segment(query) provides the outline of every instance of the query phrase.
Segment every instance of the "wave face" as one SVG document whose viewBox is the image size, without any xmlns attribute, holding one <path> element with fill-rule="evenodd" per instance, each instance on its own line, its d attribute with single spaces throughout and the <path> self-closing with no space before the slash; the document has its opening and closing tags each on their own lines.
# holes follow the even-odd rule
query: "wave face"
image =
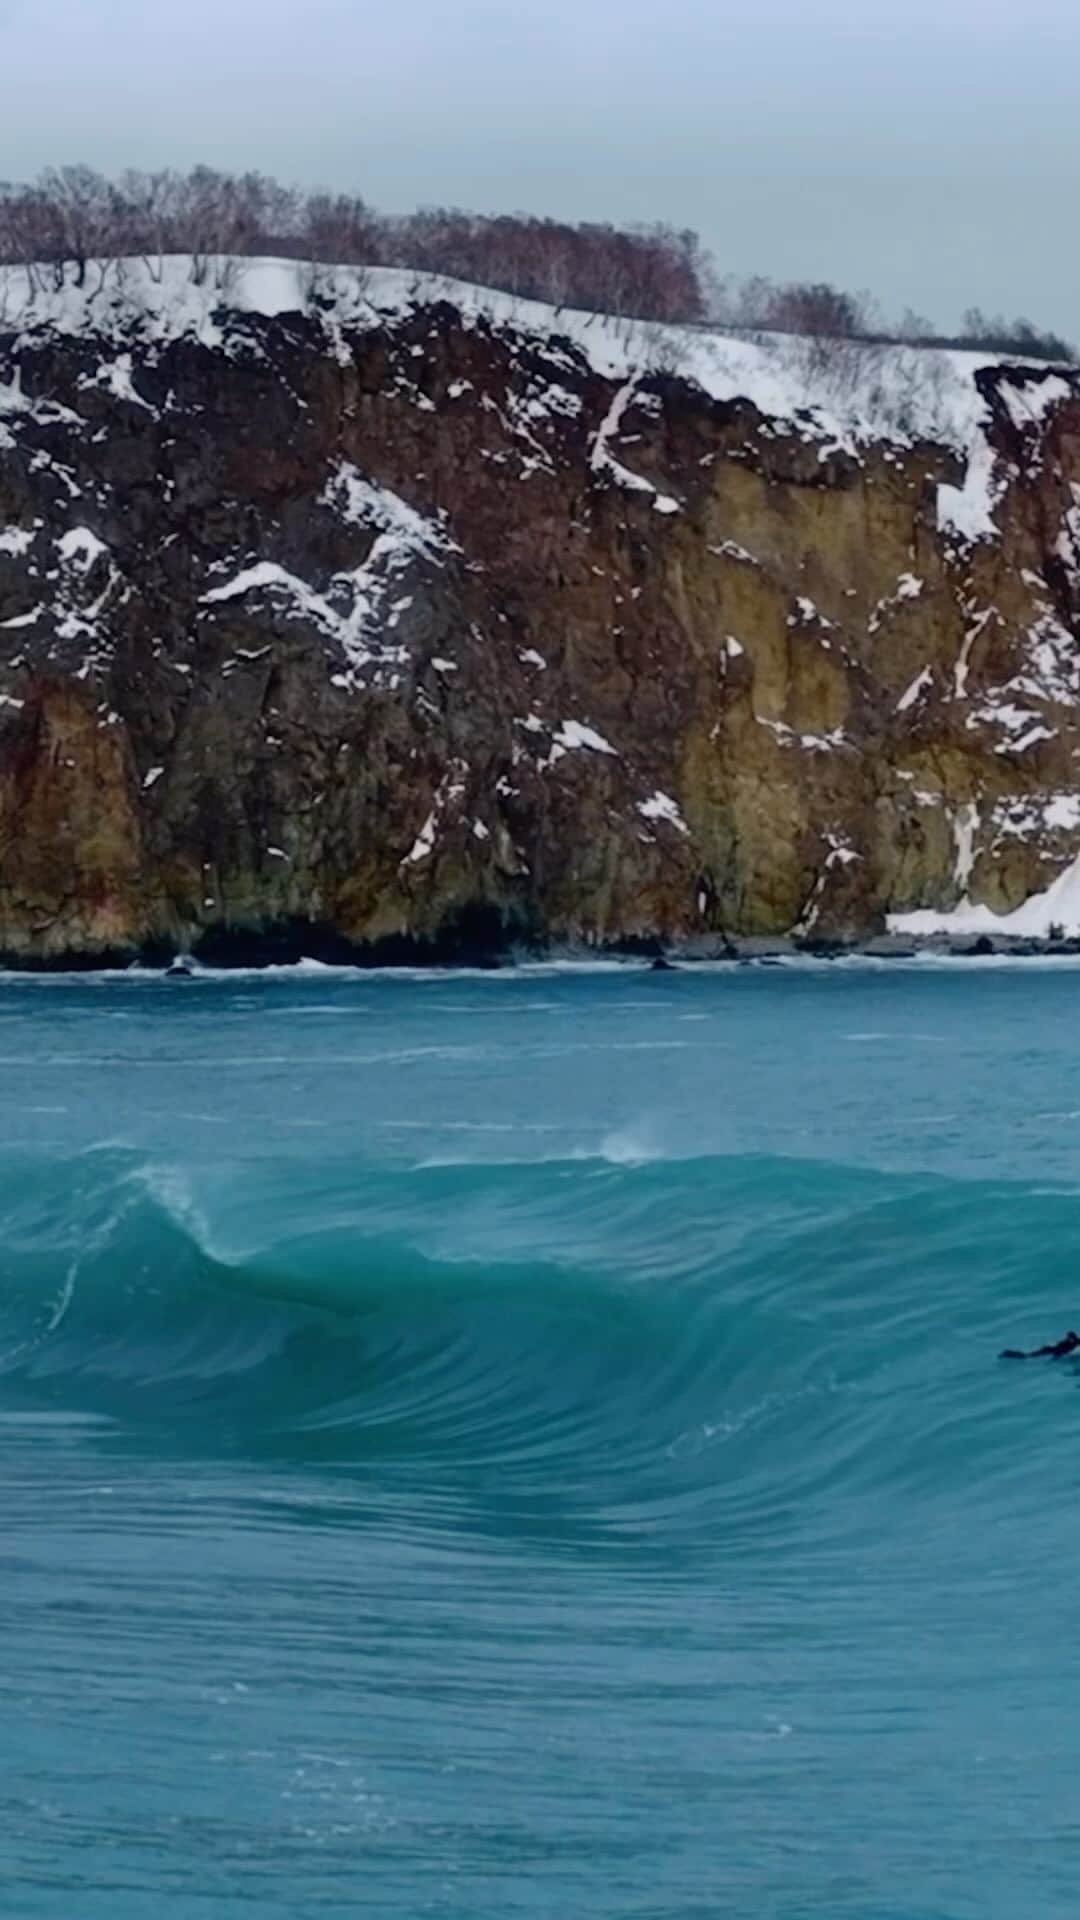
<svg viewBox="0 0 1080 1920">
<path fill-rule="evenodd" d="M 637 973 L 477 978 L 8 983 L 0 988 L 0 1052 L 10 1124 L 0 1154 L 0 1430 L 6 1446 L 5 1645 L 11 1752 L 0 1866 L 20 1914 L 111 1916 L 317 1912 L 370 1913 L 861 1916 L 1072 1914 L 1070 1578 L 1080 1376 L 1068 1365 L 1000 1366 L 997 1349 L 1058 1334 L 1080 1317 L 1073 1287 L 1080 1209 L 1068 975 L 869 969 L 656 977 Z"/>
</svg>

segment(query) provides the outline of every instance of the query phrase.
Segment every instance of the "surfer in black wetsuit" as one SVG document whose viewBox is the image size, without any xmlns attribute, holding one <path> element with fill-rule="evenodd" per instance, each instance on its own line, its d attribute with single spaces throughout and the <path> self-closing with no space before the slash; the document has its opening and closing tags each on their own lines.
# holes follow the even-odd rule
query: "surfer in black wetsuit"
<svg viewBox="0 0 1080 1920">
<path fill-rule="evenodd" d="M 1080 1348 L 1080 1334 L 1070 1329 L 1060 1340 L 1032 1350 L 1005 1349 L 999 1357 L 1011 1359 L 1022 1359 L 1036 1357 L 1050 1357 L 1056 1359 L 1073 1356 Z"/>
</svg>

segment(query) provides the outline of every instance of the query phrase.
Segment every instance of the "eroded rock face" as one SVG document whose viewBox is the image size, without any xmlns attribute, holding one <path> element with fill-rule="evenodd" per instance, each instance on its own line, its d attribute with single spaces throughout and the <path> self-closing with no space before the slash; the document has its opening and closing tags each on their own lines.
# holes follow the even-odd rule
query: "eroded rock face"
<svg viewBox="0 0 1080 1920">
<path fill-rule="evenodd" d="M 218 343 L 138 325 L 0 331 L 0 952 L 11 963 L 87 960 L 173 950 L 469 957 L 505 942 L 610 943 L 797 932 L 821 938 L 874 934 L 891 914 L 979 899 L 1000 912 L 1045 889 L 1080 849 L 1080 376 L 992 366 L 975 374 L 986 410 L 974 511 L 994 514 L 981 538 L 962 538 L 940 508 L 966 476 L 954 449 L 893 438 L 847 451 L 742 399 L 719 401 L 668 372 L 606 379 L 569 340 L 486 324 L 437 301 L 354 327 L 320 313 L 222 315 Z"/>
</svg>

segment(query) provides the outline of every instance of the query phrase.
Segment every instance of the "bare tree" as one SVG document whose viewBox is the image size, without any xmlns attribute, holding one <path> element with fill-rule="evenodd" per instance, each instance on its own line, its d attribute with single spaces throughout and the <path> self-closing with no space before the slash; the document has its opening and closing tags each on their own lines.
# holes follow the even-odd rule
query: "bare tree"
<svg viewBox="0 0 1080 1920">
<path fill-rule="evenodd" d="M 128 244 L 123 251 L 143 258 L 152 277 L 159 282 L 163 278 L 165 257 L 184 250 L 182 219 L 184 200 L 184 181 L 171 169 L 148 173 L 129 170 L 122 175 L 118 184 L 122 206 L 121 217 L 126 224 Z"/>
<path fill-rule="evenodd" d="M 63 236 L 57 209 L 39 187 L 5 187 L 0 200 L 0 257 L 8 264 L 18 264 L 24 266 L 31 298 L 50 278 L 55 286 L 62 284 L 64 267 Z"/>
<path fill-rule="evenodd" d="M 59 235 L 63 261 L 73 264 L 75 284 L 80 287 L 85 284 L 89 262 L 96 260 L 106 264 L 112 257 L 112 244 L 118 233 L 118 197 L 116 189 L 104 177 L 84 164 L 47 169 L 40 178 L 39 191 L 53 212 Z"/>
</svg>

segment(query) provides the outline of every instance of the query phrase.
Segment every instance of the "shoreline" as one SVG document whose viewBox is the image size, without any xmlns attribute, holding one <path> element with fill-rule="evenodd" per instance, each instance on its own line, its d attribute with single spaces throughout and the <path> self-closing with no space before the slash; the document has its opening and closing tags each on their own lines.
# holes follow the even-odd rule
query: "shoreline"
<svg viewBox="0 0 1080 1920">
<path fill-rule="evenodd" d="M 198 954 L 159 950 L 140 954 L 76 954 L 38 959 L 20 955 L 0 955 L 0 983 L 94 980 L 133 981 L 207 981 L 245 978 L 364 977 L 435 979 L 450 976 L 482 978 L 591 973 L 724 973 L 773 968 L 802 969 L 864 964 L 885 970 L 902 966 L 983 962 L 1080 964 L 1080 937 L 1053 940 L 1026 936 L 954 935 L 937 934 L 915 938 L 884 934 L 861 940 L 814 940 L 792 936 L 698 937 L 685 941 L 640 941 L 602 947 L 557 944 L 544 948 L 507 946 L 504 951 L 424 957 L 414 954 L 391 957 L 361 948 L 329 959 L 307 952 L 257 954 L 246 937 L 234 959 L 216 951 L 213 959 L 201 960 Z"/>
</svg>

